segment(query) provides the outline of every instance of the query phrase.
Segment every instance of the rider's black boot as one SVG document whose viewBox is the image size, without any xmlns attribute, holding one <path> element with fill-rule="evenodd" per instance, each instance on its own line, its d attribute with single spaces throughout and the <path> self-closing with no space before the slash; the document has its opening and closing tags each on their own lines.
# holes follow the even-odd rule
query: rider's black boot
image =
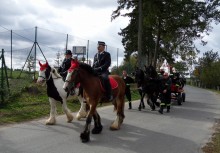
<svg viewBox="0 0 220 153">
<path fill-rule="evenodd" d="M 167 113 L 171 112 L 170 111 L 170 106 L 167 106 Z"/>
<path fill-rule="evenodd" d="M 132 105 L 130 101 L 129 103 L 129 108 L 127 109 L 132 109 Z"/>
<path fill-rule="evenodd" d="M 163 107 L 162 105 L 158 111 L 160 114 L 163 114 Z"/>
</svg>

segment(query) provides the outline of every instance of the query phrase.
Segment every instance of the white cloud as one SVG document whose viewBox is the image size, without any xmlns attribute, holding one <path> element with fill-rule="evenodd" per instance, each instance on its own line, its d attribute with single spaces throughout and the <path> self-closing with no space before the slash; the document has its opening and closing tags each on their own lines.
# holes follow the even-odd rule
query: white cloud
<svg viewBox="0 0 220 153">
<path fill-rule="evenodd" d="M 212 31 L 209 32 L 209 35 L 204 35 L 204 36 L 203 40 L 207 42 L 209 42 L 204 46 L 202 45 L 200 41 L 196 41 L 195 43 L 198 48 L 200 51 L 199 57 L 200 55 L 200 58 L 203 54 L 204 53 L 208 51 L 213 50 L 214 52 L 218 52 L 220 56 L 220 45 L 219 41 L 220 39 L 220 35 L 218 34 L 220 30 L 220 25 L 217 25 L 213 23 L 210 25 L 213 27 Z"/>
<path fill-rule="evenodd" d="M 59 47 L 64 48 L 65 44 L 65 34 L 69 34 L 72 41 L 69 45 L 71 48 L 71 45 L 76 45 L 73 43 L 86 44 L 89 39 L 93 49 L 89 54 L 92 59 L 96 51 L 96 43 L 100 40 L 105 41 L 109 48 L 116 51 L 112 54 L 113 64 L 116 60 L 116 56 L 117 48 L 119 48 L 119 52 L 120 60 L 123 59 L 123 47 L 121 43 L 121 38 L 118 34 L 121 28 L 125 28 L 128 23 L 128 19 L 121 17 L 111 22 L 111 17 L 112 11 L 117 8 L 117 1 L 107 0 L 103 1 L 97 0 L 67 0 L 63 1 L 57 0 L 9 0 L 5 1 L 2 1 L 0 7 L 0 14 L 1 26 L 2 26 L 10 30 L 24 29 L 29 28 L 39 27 L 39 32 L 38 41 L 50 45 L 54 42 Z M 24 36 L 33 41 L 34 39 L 33 30 L 32 34 L 28 33 Z M 23 43 L 21 41 L 13 48 L 16 49 L 16 47 L 21 48 Z M 53 33 L 57 32 L 63 33 L 63 36 L 59 37 Z M 50 34 L 42 29 L 47 29 L 55 32 Z M 10 36 L 3 36 L 9 40 Z M 0 28 L 0 32 L 6 30 Z M 20 34 L 21 31 L 15 31 Z M 0 33 L 0 39 L 3 38 Z M 63 42 L 59 40 L 63 38 Z M 22 56 L 27 56 L 27 53 Z M 8 44 L 9 48 L 10 46 L 9 42 Z"/>
</svg>

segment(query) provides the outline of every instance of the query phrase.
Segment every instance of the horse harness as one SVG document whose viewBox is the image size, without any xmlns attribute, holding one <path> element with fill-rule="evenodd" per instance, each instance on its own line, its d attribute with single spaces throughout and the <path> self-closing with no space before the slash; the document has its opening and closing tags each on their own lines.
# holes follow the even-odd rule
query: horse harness
<svg viewBox="0 0 220 153">
<path fill-rule="evenodd" d="M 45 80 L 47 83 L 48 79 L 49 81 L 52 76 L 52 73 L 54 72 L 50 72 L 50 74 L 48 78 L 43 76 L 37 76 L 44 79 L 42 80 Z M 58 79 L 62 77 L 56 77 L 58 78 L 52 78 L 54 79 Z M 46 70 L 45 74 L 47 72 L 47 68 Z M 46 74 L 45 75 L 46 77 Z"/>
</svg>

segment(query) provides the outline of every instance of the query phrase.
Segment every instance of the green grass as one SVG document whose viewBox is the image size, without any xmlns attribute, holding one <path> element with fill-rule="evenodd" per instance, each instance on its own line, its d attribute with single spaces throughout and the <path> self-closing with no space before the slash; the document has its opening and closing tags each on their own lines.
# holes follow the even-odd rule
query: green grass
<svg viewBox="0 0 220 153">
<path fill-rule="evenodd" d="M 206 144 L 202 149 L 204 153 L 220 153 L 220 122 L 219 120 L 215 128 L 215 132 L 212 136 L 212 137 L 211 141 Z"/>
<path fill-rule="evenodd" d="M 21 79 L 17 80 L 10 81 L 10 83 L 14 85 L 13 86 L 12 94 L 7 102 L 0 106 L 0 125 L 4 125 L 9 124 L 22 122 L 49 116 L 50 109 L 50 105 L 46 93 L 46 86 L 39 86 L 34 83 L 31 84 Z M 75 112 L 79 110 L 80 106 L 80 104 L 76 97 L 75 99 L 67 101 L 68 108 L 73 112 Z M 131 92 L 132 94 L 132 100 L 136 100 L 140 98 L 139 94 L 136 89 L 133 88 Z M 57 103 L 57 111 L 58 115 L 59 115 L 63 114 L 62 109 L 61 103 Z M 102 107 L 107 105 L 111 105 L 111 103 L 103 103 Z"/>
<path fill-rule="evenodd" d="M 35 84 L 31 84 L 31 85 L 24 87 L 21 88 L 20 91 L 15 92 L 14 90 L 13 95 L 10 96 L 9 100 L 0 107 L 0 125 L 15 123 L 32 120 L 35 119 L 47 116 L 49 115 L 50 107 L 50 106 L 47 95 L 46 94 L 46 87 L 38 86 Z M 76 111 L 80 108 L 80 104 L 79 104 L 77 99 L 72 99 L 74 100 L 68 101 L 68 106 L 71 111 Z M 60 103 L 57 103 L 57 112 L 58 114 L 62 114 L 62 108 Z"/>
<path fill-rule="evenodd" d="M 214 128 L 215 130 L 214 134 L 212 136 L 211 141 L 206 144 L 202 149 L 204 153 L 220 153 L 220 119 L 219 119 L 216 124 Z M 207 89 L 218 94 L 220 94 L 220 91 L 218 91 L 211 89 Z"/>
</svg>

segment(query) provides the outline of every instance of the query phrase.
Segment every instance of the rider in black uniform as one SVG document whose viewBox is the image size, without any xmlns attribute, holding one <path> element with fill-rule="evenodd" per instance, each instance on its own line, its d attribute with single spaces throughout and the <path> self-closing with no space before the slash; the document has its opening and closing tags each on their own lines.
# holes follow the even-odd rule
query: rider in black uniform
<svg viewBox="0 0 220 153">
<path fill-rule="evenodd" d="M 108 68 L 110 67 L 111 63 L 111 57 L 110 53 L 105 51 L 105 42 L 99 41 L 98 40 L 98 45 L 97 50 L 98 48 L 98 53 L 96 53 L 94 57 L 93 68 L 96 73 L 101 76 L 102 76 L 104 82 L 104 86 L 106 91 L 106 96 L 108 100 L 108 101 L 112 101 L 113 99 L 111 87 L 108 76 L 109 74 Z"/>
<path fill-rule="evenodd" d="M 65 58 L 62 63 L 60 67 L 58 68 L 58 72 L 62 77 L 64 81 L 65 81 L 68 71 L 69 67 L 70 69 L 71 64 L 72 54 L 71 50 L 66 50 L 65 54 Z"/>
</svg>

